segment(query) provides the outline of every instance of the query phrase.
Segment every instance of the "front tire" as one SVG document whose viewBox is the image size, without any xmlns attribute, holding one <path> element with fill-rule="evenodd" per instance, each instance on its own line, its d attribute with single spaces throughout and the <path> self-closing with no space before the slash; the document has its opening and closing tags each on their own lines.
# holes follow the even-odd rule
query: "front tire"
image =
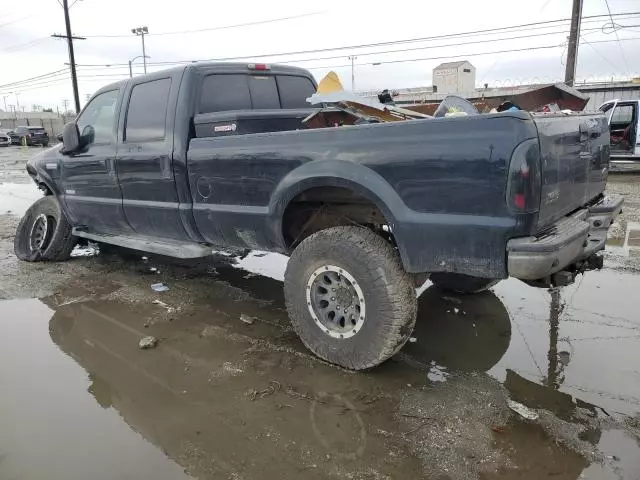
<svg viewBox="0 0 640 480">
<path fill-rule="evenodd" d="M 501 279 L 494 279 L 475 277 L 462 274 L 448 273 L 441 272 L 443 273 L 432 273 L 429 278 L 440 289 L 463 294 L 471 294 L 483 292 L 496 285 Z"/>
<path fill-rule="evenodd" d="M 404 271 L 398 254 L 391 244 L 370 230 L 353 226 L 342 226 L 322 230 L 306 238 L 294 251 L 287 265 L 284 288 L 287 307 L 293 327 L 307 348 L 324 360 L 354 370 L 371 368 L 383 362 L 400 350 L 411 334 L 416 321 L 417 301 L 412 276 Z"/>
<path fill-rule="evenodd" d="M 72 229 L 56 197 L 50 195 L 39 199 L 28 209 L 19 223 L 14 240 L 14 252 L 19 259 L 30 262 L 45 261 L 63 261 L 69 259 L 71 253 L 77 242 L 77 238 L 72 235 Z"/>
</svg>

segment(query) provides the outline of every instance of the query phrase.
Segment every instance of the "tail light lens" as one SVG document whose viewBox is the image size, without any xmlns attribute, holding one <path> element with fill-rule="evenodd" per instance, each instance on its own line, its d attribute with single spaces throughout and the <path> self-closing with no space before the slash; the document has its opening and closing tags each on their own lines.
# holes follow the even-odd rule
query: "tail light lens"
<svg viewBox="0 0 640 480">
<path fill-rule="evenodd" d="M 510 209 L 517 213 L 531 213 L 539 210 L 541 189 L 540 156 L 539 144 L 537 139 L 531 139 L 523 142 L 517 146 L 512 155 L 509 168 L 507 191 L 507 203 Z"/>
</svg>

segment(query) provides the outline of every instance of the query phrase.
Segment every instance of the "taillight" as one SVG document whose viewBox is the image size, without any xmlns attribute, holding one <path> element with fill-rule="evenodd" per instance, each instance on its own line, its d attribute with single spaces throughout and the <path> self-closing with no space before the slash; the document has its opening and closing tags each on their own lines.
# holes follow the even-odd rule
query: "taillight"
<svg viewBox="0 0 640 480">
<path fill-rule="evenodd" d="M 248 68 L 251 70 L 263 71 L 267 71 L 270 70 L 270 66 L 267 64 L 255 64 L 251 63 L 253 64 L 248 64 Z"/>
<path fill-rule="evenodd" d="M 509 169 L 507 192 L 507 203 L 511 210 L 517 213 L 531 213 L 539 210 L 541 189 L 540 158 L 540 151 L 537 139 L 530 139 L 519 144 L 514 151 L 511 158 Z"/>
</svg>

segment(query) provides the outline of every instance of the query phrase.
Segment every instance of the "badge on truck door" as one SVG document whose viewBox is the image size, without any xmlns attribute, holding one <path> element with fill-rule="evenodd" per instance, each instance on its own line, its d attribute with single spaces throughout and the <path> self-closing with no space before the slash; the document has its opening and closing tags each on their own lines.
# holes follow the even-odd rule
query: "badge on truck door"
<svg viewBox="0 0 640 480">
<path fill-rule="evenodd" d="M 218 125 L 214 126 L 214 132 L 235 132 L 238 126 L 234 123 L 231 124 L 227 125 Z"/>
</svg>

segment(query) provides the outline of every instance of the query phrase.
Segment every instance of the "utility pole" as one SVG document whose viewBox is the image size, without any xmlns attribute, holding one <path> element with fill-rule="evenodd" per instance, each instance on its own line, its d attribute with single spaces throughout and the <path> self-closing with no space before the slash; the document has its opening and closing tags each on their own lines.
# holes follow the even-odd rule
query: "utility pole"
<svg viewBox="0 0 640 480">
<path fill-rule="evenodd" d="M 7 111 L 7 105 L 6 98 L 10 95 L 3 95 L 4 109 L 4 111 Z"/>
<path fill-rule="evenodd" d="M 69 100 L 67 99 L 63 99 L 62 102 L 64 110 L 63 113 L 65 115 L 68 110 Z"/>
<path fill-rule="evenodd" d="M 14 92 L 16 99 L 17 108 L 20 109 L 19 98 L 20 93 L 18 92 Z"/>
<path fill-rule="evenodd" d="M 355 92 L 355 61 L 357 58 L 357 56 L 350 56 L 348 57 L 351 61 L 351 79 L 352 83 L 351 88 L 352 86 L 352 91 Z"/>
<path fill-rule="evenodd" d="M 582 12 L 583 0 L 573 0 L 571 21 L 566 64 L 565 77 L 565 83 L 570 86 L 573 86 L 575 79 L 577 61 L 580 33 L 580 29 Z"/>
<path fill-rule="evenodd" d="M 68 0 L 62 0 L 62 5 L 64 12 L 66 32 L 66 35 L 53 34 L 52 37 L 59 38 L 66 38 L 68 45 L 68 50 L 74 98 L 76 113 L 80 113 L 80 104 L 78 88 L 73 40 L 85 40 L 85 37 L 77 37 L 72 35 L 70 21 Z"/>
<path fill-rule="evenodd" d="M 142 27 L 138 27 L 131 29 L 132 33 L 138 36 L 141 36 L 142 42 L 142 53 L 144 68 L 144 72 L 146 75 L 147 71 L 146 58 L 145 41 L 144 36 L 149 33 L 147 25 Z M 130 64 L 130 76 L 132 76 L 131 73 L 131 61 Z"/>
</svg>

